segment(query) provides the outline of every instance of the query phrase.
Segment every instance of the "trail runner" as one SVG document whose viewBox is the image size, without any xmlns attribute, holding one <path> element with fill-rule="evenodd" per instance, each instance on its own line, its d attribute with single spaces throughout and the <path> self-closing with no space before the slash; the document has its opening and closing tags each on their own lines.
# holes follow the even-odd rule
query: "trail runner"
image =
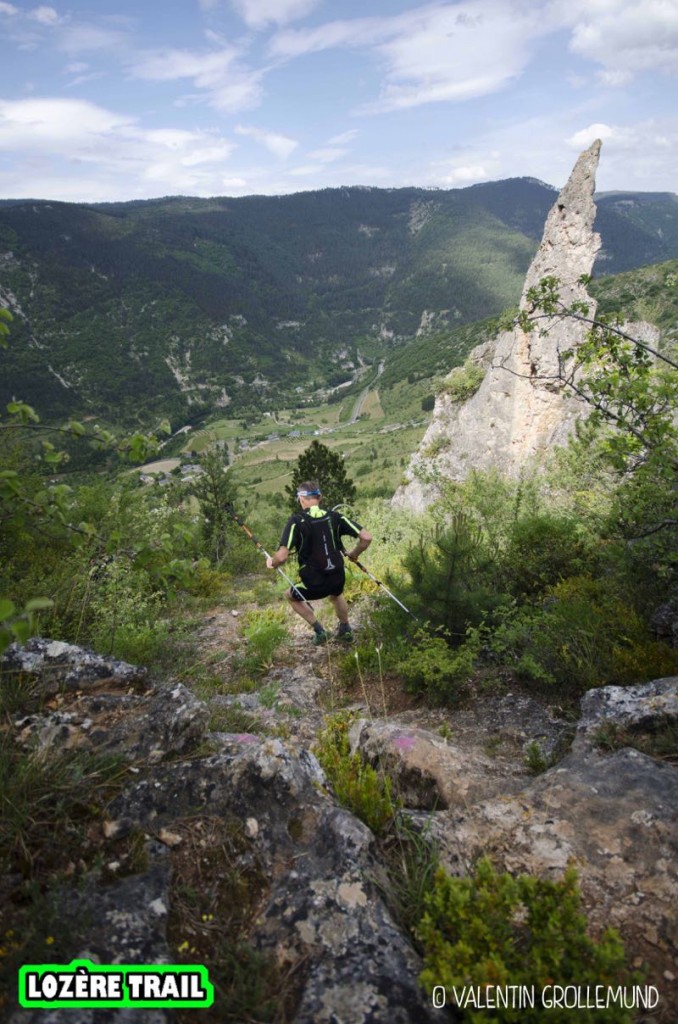
<svg viewBox="0 0 678 1024">
<path fill-rule="evenodd" d="M 322 494 L 317 480 L 309 480 L 300 484 L 296 493 L 302 509 L 289 518 L 283 530 L 278 550 L 267 559 L 267 568 L 274 569 L 286 562 L 292 549 L 298 554 L 301 583 L 287 590 L 286 596 L 295 612 L 313 627 L 314 632 L 313 643 L 319 645 L 327 642 L 329 636 L 308 603 L 328 597 L 340 622 L 335 636 L 349 643 L 353 638 L 349 617 L 348 605 L 343 595 L 345 576 L 343 555 L 355 562 L 372 541 L 370 533 L 336 510 L 325 511 L 320 505 Z M 357 542 L 351 551 L 343 552 L 340 539 L 345 536 L 357 537 Z"/>
</svg>

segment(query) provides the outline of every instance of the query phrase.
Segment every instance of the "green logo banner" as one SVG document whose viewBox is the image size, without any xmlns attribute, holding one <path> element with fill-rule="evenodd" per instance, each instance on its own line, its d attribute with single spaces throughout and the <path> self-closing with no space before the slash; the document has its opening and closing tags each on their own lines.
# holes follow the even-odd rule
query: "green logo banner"
<svg viewBox="0 0 678 1024">
<path fill-rule="evenodd" d="M 207 968 L 200 965 L 101 965 L 82 959 L 73 961 L 68 965 L 45 964 L 21 966 L 18 973 L 18 1000 L 21 1007 L 50 1009 L 61 1008 L 203 1008 L 211 1006 L 214 1001 L 214 988 L 210 982 Z"/>
</svg>

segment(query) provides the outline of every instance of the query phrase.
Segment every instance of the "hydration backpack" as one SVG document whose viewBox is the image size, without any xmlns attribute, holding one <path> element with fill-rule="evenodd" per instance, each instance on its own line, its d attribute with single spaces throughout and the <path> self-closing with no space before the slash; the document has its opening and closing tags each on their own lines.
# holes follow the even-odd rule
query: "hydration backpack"
<svg viewBox="0 0 678 1024">
<path fill-rule="evenodd" d="M 322 510 L 316 506 L 300 514 L 299 525 L 301 537 L 301 543 L 298 554 L 300 566 L 310 565 L 320 572 L 326 574 L 337 572 L 343 566 L 343 559 L 335 521 L 335 512 Z"/>
</svg>

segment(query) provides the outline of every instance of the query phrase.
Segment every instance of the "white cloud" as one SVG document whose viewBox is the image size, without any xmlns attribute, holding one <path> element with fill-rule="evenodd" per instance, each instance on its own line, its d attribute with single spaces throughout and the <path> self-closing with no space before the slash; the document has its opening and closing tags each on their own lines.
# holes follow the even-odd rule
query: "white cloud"
<svg viewBox="0 0 678 1024">
<path fill-rule="evenodd" d="M 13 5 L 9 3 L 5 2 L 5 0 L 0 0 L 0 14 L 4 14 L 9 16 L 13 16 L 18 14 L 20 10 Z"/>
<path fill-rule="evenodd" d="M 448 168 L 447 172 L 443 172 L 439 179 L 439 184 L 452 188 L 460 186 L 466 186 L 475 183 L 486 181 L 492 177 L 492 173 L 487 164 L 474 164 L 476 165 L 459 166 Z"/>
<path fill-rule="evenodd" d="M 134 119 L 125 115 L 118 115 L 86 101 L 80 100 L 42 98 L 33 98 L 16 101 L 0 101 L 0 149 L 14 149 L 21 146 L 29 150 L 37 149 L 42 150 L 53 144 L 59 150 L 65 150 L 74 141 L 92 141 L 115 130 L 133 123 Z"/>
<path fill-rule="evenodd" d="M 349 152 L 346 148 L 328 146 L 313 151 L 309 153 L 309 157 L 321 164 L 326 164 L 334 162 L 344 156 Z"/>
<path fill-rule="evenodd" d="M 354 140 L 363 133 L 358 129 L 353 129 L 332 137 L 328 141 L 328 146 L 342 146 Z"/>
<path fill-rule="evenodd" d="M 239 126 L 235 128 L 236 133 L 240 135 L 252 137 L 263 145 L 274 155 L 280 159 L 287 159 L 298 146 L 298 142 L 288 137 L 278 133 L 265 131 L 254 127 Z"/>
<path fill-rule="evenodd" d="M 416 107 L 425 103 L 467 99 L 492 93 L 523 72 L 530 58 L 530 41 L 548 30 L 546 20 L 535 16 L 534 6 L 515 0 L 464 0 L 455 4 L 447 3 L 418 7 L 392 17 L 336 21 L 312 29 L 281 32 L 272 40 L 270 50 L 274 56 L 288 59 L 330 48 L 345 47 L 370 50 L 383 66 L 384 81 L 380 98 L 364 107 L 362 111 L 372 113 Z"/>
<path fill-rule="evenodd" d="M 596 123 L 580 130 L 567 139 L 567 143 L 574 148 L 582 150 L 589 147 L 595 140 L 599 139 L 604 142 L 613 139 L 620 139 L 622 134 L 619 130 L 612 126 L 602 123 Z"/>
<path fill-rule="evenodd" d="M 635 74 L 647 71 L 678 73 L 678 4 L 673 0 L 555 0 L 553 10 L 572 31 L 570 46 L 573 52 L 602 65 L 605 85 L 624 84 Z"/>
<path fill-rule="evenodd" d="M 60 20 L 58 13 L 54 8 L 47 6 L 40 6 L 28 12 L 28 17 L 44 25 L 56 25 Z"/>
<path fill-rule="evenodd" d="M 366 109 L 376 111 L 412 108 L 424 103 L 467 99 L 495 92 L 523 72 L 530 58 L 530 42 L 540 31 L 540 21 L 519 4 L 484 0 L 473 0 L 453 6 L 424 8 L 410 12 L 399 19 L 403 30 L 376 48 L 388 67 L 381 98 Z"/>
<path fill-rule="evenodd" d="M 678 3 L 674 0 L 464 0 L 416 6 L 399 15 L 337 20 L 313 28 L 279 31 L 270 42 L 270 54 L 285 61 L 332 48 L 364 50 L 380 62 L 383 74 L 381 95 L 361 108 L 364 114 L 413 108 L 426 103 L 462 101 L 499 92 L 523 73 L 532 59 L 535 40 L 563 29 L 570 30 L 570 50 L 595 64 L 600 84 L 613 88 L 624 84 L 640 71 L 678 72 Z"/>
<path fill-rule="evenodd" d="M 171 49 L 153 52 L 141 57 L 129 71 L 133 77 L 155 81 L 170 81 L 178 79 L 190 79 L 194 88 L 205 93 L 211 105 L 222 112 L 236 112 L 257 106 L 261 100 L 263 71 L 252 71 L 239 65 L 239 52 L 233 47 L 227 46 L 217 50 L 199 52 Z"/>
<path fill-rule="evenodd" d="M 303 17 L 317 6 L 319 0 L 232 0 L 232 5 L 248 26 L 254 29 L 261 29 L 272 23 L 282 25 Z"/>
<path fill-rule="evenodd" d="M 114 28 L 101 28 L 95 25 L 79 24 L 65 26 L 61 33 L 58 42 L 59 50 L 69 54 L 76 54 L 84 52 L 109 50 L 118 47 L 124 43 L 126 38 L 124 33 Z"/>
<path fill-rule="evenodd" d="M 311 29 L 287 30 L 274 36 L 270 44 L 270 52 L 274 57 L 293 58 L 337 47 L 367 47 L 393 33 L 395 29 L 391 27 L 395 19 L 362 18 L 349 21 L 333 21 Z"/>
<path fill-rule="evenodd" d="M 63 198 L 71 196 L 93 201 L 118 195 L 124 181 L 125 198 L 148 193 L 185 192 L 201 195 L 219 193 L 224 176 L 224 169 L 235 147 L 234 143 L 214 133 L 165 128 L 145 130 L 136 120 L 81 100 L 45 98 L 0 103 L 0 152 L 15 153 L 16 177 L 10 184 L 6 170 L 2 178 L 5 194 Z M 78 189 L 64 188 L 62 165 L 69 167 Z"/>
</svg>

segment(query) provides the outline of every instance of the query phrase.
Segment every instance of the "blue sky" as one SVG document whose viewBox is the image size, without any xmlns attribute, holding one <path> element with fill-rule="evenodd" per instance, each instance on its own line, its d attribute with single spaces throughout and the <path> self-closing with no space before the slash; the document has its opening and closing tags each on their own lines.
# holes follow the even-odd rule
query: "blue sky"
<svg viewBox="0 0 678 1024">
<path fill-rule="evenodd" d="M 604 142 L 597 182 L 599 190 L 678 191 L 678 0 L 467 0 L 422 4 L 407 0 L 154 0 L 66 0 L 53 5 L 0 0 L 0 198 L 28 197 L 92 202 L 174 195 L 279 194 L 340 185 L 457 187 L 514 176 L 533 176 L 560 188 L 580 151 L 599 136 Z"/>
</svg>

